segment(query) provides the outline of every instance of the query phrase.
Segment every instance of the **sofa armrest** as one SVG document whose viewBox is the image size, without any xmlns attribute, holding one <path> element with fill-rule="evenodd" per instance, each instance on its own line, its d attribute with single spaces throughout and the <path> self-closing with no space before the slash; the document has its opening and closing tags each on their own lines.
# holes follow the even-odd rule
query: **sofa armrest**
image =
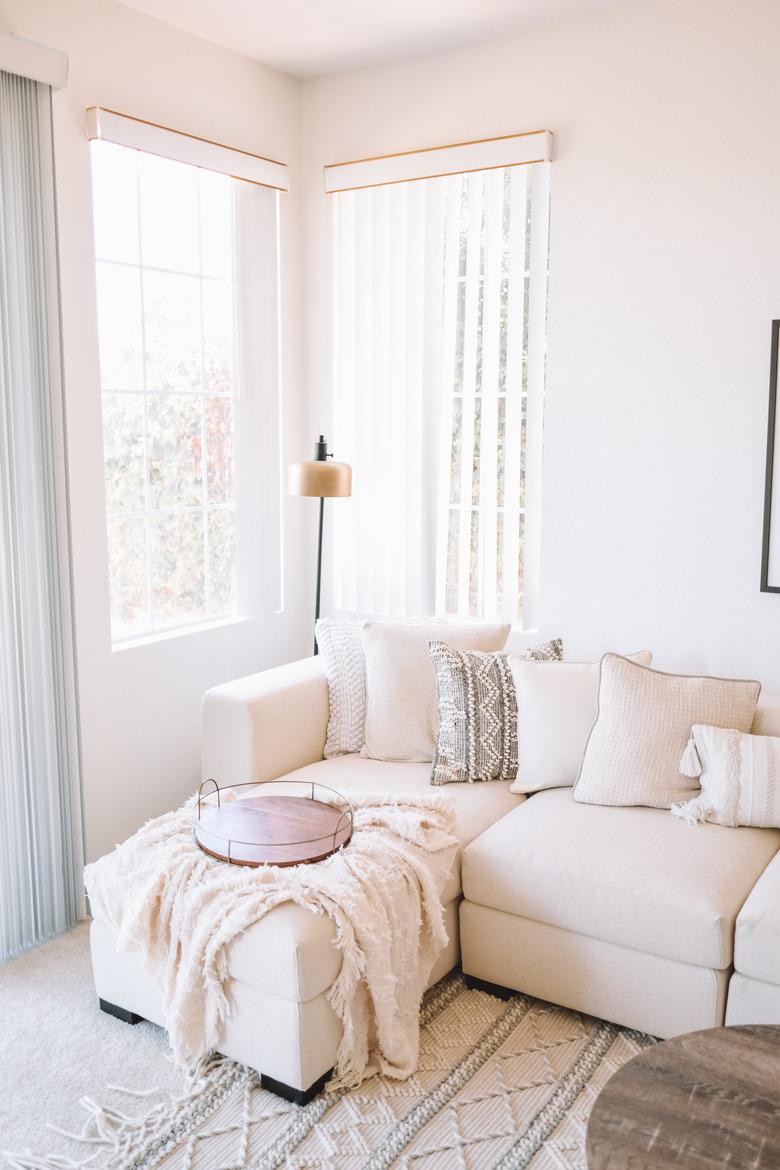
<svg viewBox="0 0 780 1170">
<path fill-rule="evenodd" d="M 211 689 L 203 697 L 201 724 L 202 778 L 215 778 L 222 784 L 270 780 L 323 758 L 329 712 L 327 682 L 320 657 L 312 657 L 261 672 Z"/>
</svg>

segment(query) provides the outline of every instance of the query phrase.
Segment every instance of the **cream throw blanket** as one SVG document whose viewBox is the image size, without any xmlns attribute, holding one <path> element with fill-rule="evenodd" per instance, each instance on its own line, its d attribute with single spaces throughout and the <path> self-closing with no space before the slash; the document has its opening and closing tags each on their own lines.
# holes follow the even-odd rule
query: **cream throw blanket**
<svg viewBox="0 0 780 1170">
<path fill-rule="evenodd" d="M 349 793 L 355 812 L 353 838 L 347 848 L 319 863 L 288 868 L 231 866 L 207 856 L 193 841 L 194 799 L 178 810 L 151 821 L 111 853 L 86 868 L 85 879 L 93 917 L 115 930 L 119 951 L 142 950 L 147 973 L 163 995 L 171 1044 L 177 1061 L 190 1065 L 219 1043 L 220 1024 L 229 1015 L 227 952 L 230 943 L 280 903 L 293 902 L 313 912 L 328 914 L 336 928 L 336 944 L 343 956 L 341 971 L 327 995 L 344 1029 L 330 1088 L 353 1087 L 375 1072 L 402 1079 L 416 1069 L 419 1039 L 418 1017 L 420 1000 L 433 964 L 446 942 L 441 894 L 454 859 L 456 839 L 450 834 L 455 817 L 452 797 L 432 795 L 383 796 Z"/>
</svg>

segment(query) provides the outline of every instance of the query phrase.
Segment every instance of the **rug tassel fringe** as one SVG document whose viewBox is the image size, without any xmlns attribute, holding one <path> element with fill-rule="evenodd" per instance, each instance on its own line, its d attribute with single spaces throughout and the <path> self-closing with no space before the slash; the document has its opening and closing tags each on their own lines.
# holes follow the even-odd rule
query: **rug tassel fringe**
<svg viewBox="0 0 780 1170">
<path fill-rule="evenodd" d="M 200 1061 L 192 1072 L 189 1089 L 183 1094 L 171 1096 L 167 1102 L 159 1102 L 143 1114 L 133 1116 L 107 1105 L 102 1105 L 87 1096 L 78 1102 L 88 1116 L 80 1134 L 50 1123 L 46 1124 L 48 1129 L 71 1141 L 98 1148 L 80 1160 L 61 1155 L 37 1156 L 30 1152 L 0 1151 L 0 1155 L 6 1160 L 7 1170 L 92 1170 L 96 1158 L 102 1157 L 101 1170 L 121 1170 L 139 1156 L 164 1127 L 173 1123 L 179 1110 L 212 1086 L 224 1067 L 220 1058 L 210 1055 Z M 157 1088 L 144 1090 L 129 1089 L 111 1084 L 108 1089 L 135 1098 L 147 1098 L 161 1091 Z"/>
</svg>

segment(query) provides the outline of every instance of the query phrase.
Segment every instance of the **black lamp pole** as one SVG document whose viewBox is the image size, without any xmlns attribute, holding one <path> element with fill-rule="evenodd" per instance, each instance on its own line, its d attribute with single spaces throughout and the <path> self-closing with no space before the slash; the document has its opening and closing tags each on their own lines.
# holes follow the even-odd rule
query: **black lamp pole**
<svg viewBox="0 0 780 1170">
<path fill-rule="evenodd" d="M 291 463 L 288 467 L 288 495 L 319 498 L 319 509 L 316 584 L 314 654 L 319 654 L 316 636 L 316 622 L 320 616 L 322 575 L 322 563 L 325 499 L 351 496 L 352 470 L 348 464 L 332 461 L 332 453 L 328 452 L 326 438 L 320 434 L 315 446 L 313 460 Z"/>
<path fill-rule="evenodd" d="M 324 497 L 319 496 L 319 519 L 316 587 L 315 616 L 315 627 L 320 615 L 321 577 L 322 561 L 323 528 L 324 516 Z M 328 460 L 327 443 L 322 434 L 315 444 L 315 461 L 324 461 Z M 318 646 L 315 632 L 314 645 L 314 655 L 318 655 Z"/>
</svg>

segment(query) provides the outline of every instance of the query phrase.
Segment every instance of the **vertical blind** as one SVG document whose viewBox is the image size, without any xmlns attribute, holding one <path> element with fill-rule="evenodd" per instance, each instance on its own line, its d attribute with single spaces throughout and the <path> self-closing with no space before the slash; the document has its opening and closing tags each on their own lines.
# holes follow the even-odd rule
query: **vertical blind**
<svg viewBox="0 0 780 1170">
<path fill-rule="evenodd" d="M 342 612 L 407 616 L 423 613 L 533 621 L 538 567 L 538 508 L 544 378 L 549 186 L 549 166 L 540 162 L 335 194 L 336 281 L 335 426 L 338 456 L 354 464 L 354 496 L 334 510 L 334 608 Z"/>
<path fill-rule="evenodd" d="M 74 924 L 80 907 L 80 803 L 74 779 L 77 770 L 69 748 L 69 703 L 67 649 L 64 639 L 57 481 L 58 453 L 52 393 L 59 357 L 52 343 L 52 287 L 57 281 L 51 254 L 53 199 L 49 87 L 0 70 L 0 648 L 0 961 Z"/>
</svg>

